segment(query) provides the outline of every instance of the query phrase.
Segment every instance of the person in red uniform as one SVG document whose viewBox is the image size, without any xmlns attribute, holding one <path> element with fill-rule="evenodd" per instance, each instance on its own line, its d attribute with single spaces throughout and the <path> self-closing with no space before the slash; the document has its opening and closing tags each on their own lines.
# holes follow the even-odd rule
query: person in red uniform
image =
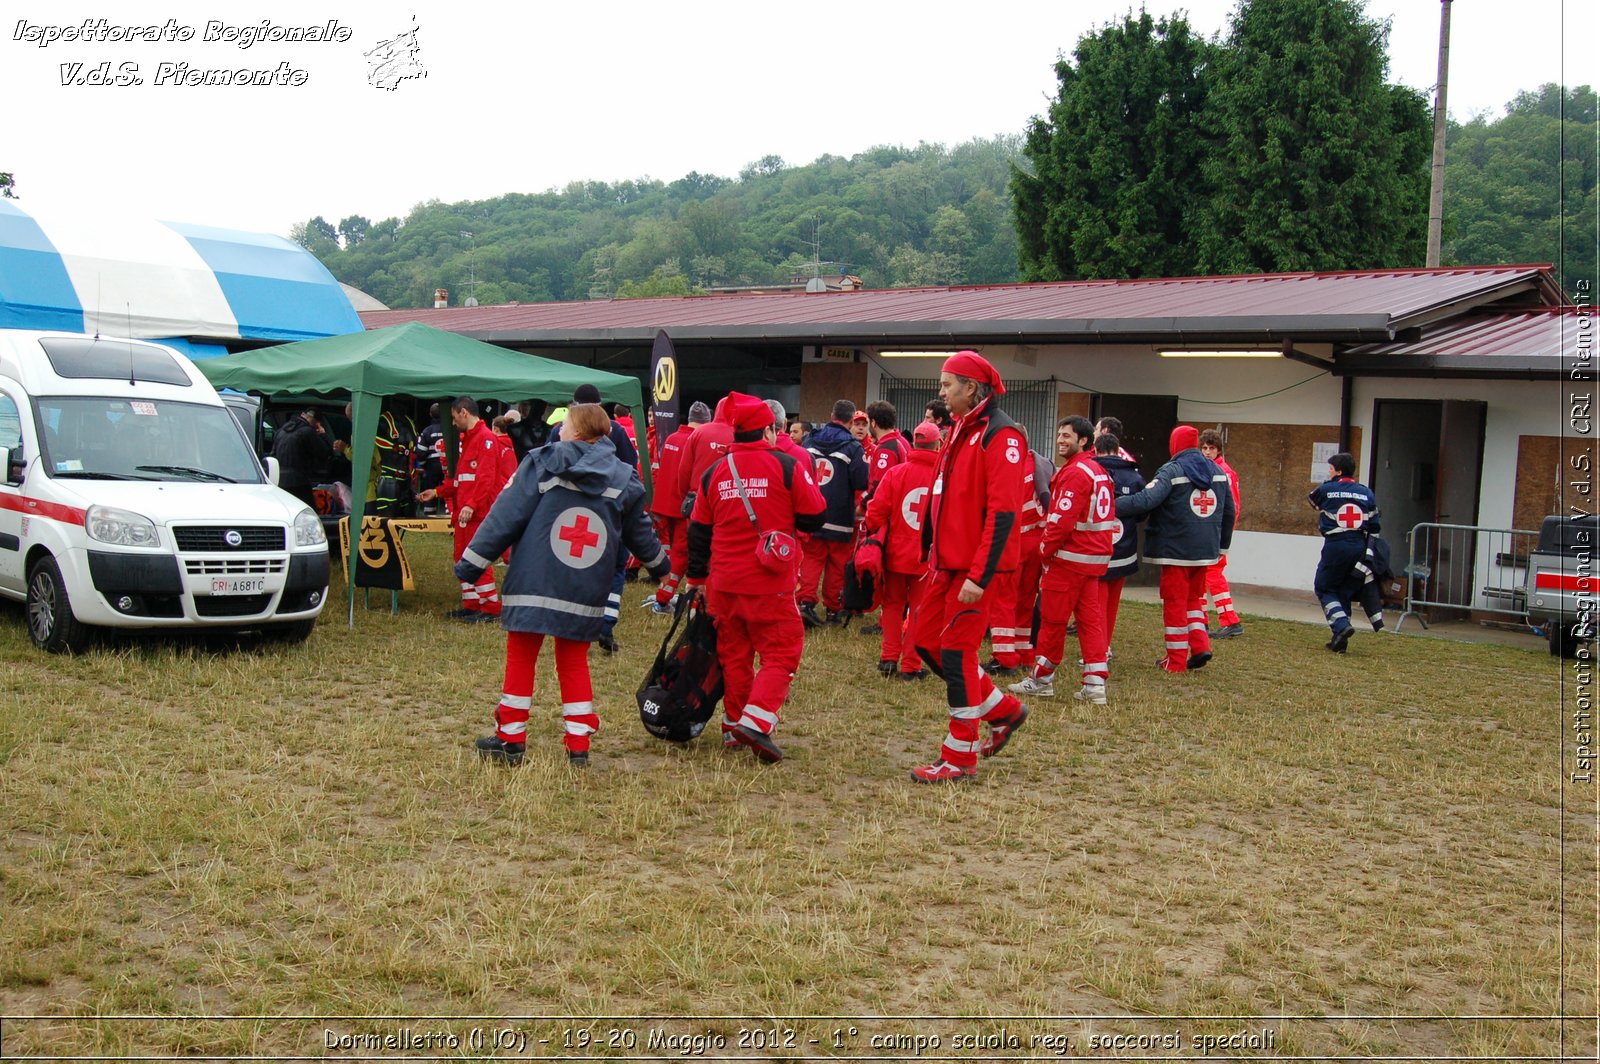
<svg viewBox="0 0 1600 1064">
<path fill-rule="evenodd" d="M 1025 456 L 1025 472 L 1022 494 L 1017 503 L 1019 522 L 1017 532 L 1021 539 L 1018 569 L 998 574 L 990 590 L 993 604 L 990 611 L 991 626 L 989 630 L 992 658 L 982 666 L 991 677 L 1003 678 L 1017 675 L 1032 664 L 1031 652 L 1027 658 L 1022 657 L 1022 647 L 1025 643 L 1031 651 L 1033 607 L 1038 595 L 1039 566 L 1032 565 L 1028 553 L 1029 545 L 1036 554 L 1042 533 L 1043 507 L 1038 500 L 1038 464 L 1030 450 Z M 1022 600 L 1027 602 L 1025 615 L 1017 625 Z M 1031 578 L 1025 584 L 1024 574 Z"/>
<path fill-rule="evenodd" d="M 1218 615 L 1218 630 L 1214 638 L 1233 638 L 1243 634 L 1242 620 L 1234 608 L 1231 592 L 1225 572 L 1228 562 L 1228 552 L 1223 550 L 1216 565 L 1208 568 L 1206 576 L 1207 591 Z M 1202 454 L 1220 468 L 1228 477 L 1234 502 L 1236 525 L 1239 517 L 1240 501 L 1240 480 L 1237 473 L 1226 460 L 1223 452 L 1225 442 L 1220 432 L 1212 428 L 1199 433 L 1199 448 Z"/>
<path fill-rule="evenodd" d="M 946 682 L 950 718 L 948 735 L 935 762 L 912 770 L 915 783 L 968 781 L 976 776 L 978 757 L 997 754 L 1026 720 L 1028 709 L 1016 697 L 997 688 L 979 665 L 978 655 L 992 602 L 989 590 L 998 573 L 1016 569 L 1019 562 L 1018 510 L 1025 475 L 1033 468 L 1023 431 L 997 404 L 1006 389 L 997 370 L 978 353 L 964 349 L 945 361 L 940 378 L 940 395 L 956 419 L 938 468 L 924 530 L 929 539 L 930 586 L 917 616 L 915 641 L 919 654 Z M 980 740 L 981 721 L 990 724 L 989 736 Z"/>
<path fill-rule="evenodd" d="M 784 429 L 787 416 L 783 404 L 771 398 L 764 400 L 774 415 L 776 430 L 775 447 L 804 463 L 812 464 L 812 455 Z"/>
<path fill-rule="evenodd" d="M 1045 564 L 1040 589 L 1041 620 L 1037 661 L 1030 675 L 1009 688 L 1013 693 L 1050 697 L 1054 695 L 1054 675 L 1064 655 L 1067 624 L 1075 617 L 1083 658 L 1082 687 L 1074 697 L 1105 705 L 1108 672 L 1103 590 L 1099 584 L 1110 560 L 1117 523 L 1112 480 L 1092 457 L 1094 426 L 1087 418 L 1074 416 L 1058 422 L 1057 453 L 1066 460 L 1053 477 L 1046 529 L 1040 549 Z"/>
<path fill-rule="evenodd" d="M 481 419 L 476 401 L 469 397 L 459 397 L 451 402 L 451 420 L 459 434 L 458 458 L 454 477 L 448 477 L 436 490 L 418 495 L 419 502 L 429 502 L 435 497 L 443 498 L 450 506 L 454 539 L 453 561 L 458 563 L 501 491 L 515 470 L 514 455 L 510 447 L 502 446 L 488 426 Z M 490 621 L 499 617 L 502 608 L 492 566 L 485 568 L 475 582 L 460 581 L 463 606 L 452 615 L 466 622 Z"/>
<path fill-rule="evenodd" d="M 997 580 L 995 590 L 997 596 L 990 633 L 993 658 L 983 666 L 991 676 L 998 678 L 1018 675 L 1032 668 L 1034 657 L 1033 631 L 1042 567 L 1040 546 L 1045 533 L 1046 509 L 1049 501 L 1050 481 L 1056 467 L 1040 453 L 1030 451 L 1032 473 L 1026 477 L 1024 495 L 1019 512 L 1021 545 L 1019 567 L 1010 577 L 1003 573 Z"/>
<path fill-rule="evenodd" d="M 728 418 L 728 398 L 724 398 L 718 402 L 712 419 L 698 428 L 688 442 L 678 468 L 676 492 L 684 501 L 683 517 L 688 517 L 693 505 L 689 495 L 696 490 L 706 471 L 729 451 L 734 438 L 734 426 Z"/>
<path fill-rule="evenodd" d="M 733 393 L 728 397 L 735 435 L 730 451 L 699 479 L 689 526 L 689 585 L 707 584 L 709 612 L 716 622 L 718 658 L 723 669 L 725 718 L 722 726 L 725 747 L 749 746 L 760 761 L 777 763 L 784 755 L 772 737 L 804 647 L 804 630 L 793 596 L 799 554 L 795 534 L 820 528 L 826 506 L 806 463 L 775 448 L 776 430 L 772 411 L 757 397 Z M 775 532 L 788 536 L 788 553 L 774 569 L 756 555 L 759 544 Z"/>
<path fill-rule="evenodd" d="M 913 448 L 906 459 L 888 469 L 871 495 L 865 520 L 868 535 L 884 544 L 884 573 L 879 592 L 882 609 L 882 636 L 879 670 L 884 677 L 898 673 L 904 679 L 926 677 L 927 671 L 921 668 L 910 628 L 925 593 L 927 568 L 922 545 L 923 517 L 935 477 L 941 438 L 938 425 L 923 421 L 913 433 Z"/>
<path fill-rule="evenodd" d="M 684 481 L 679 474 L 692 436 L 711 419 L 711 412 L 705 403 L 697 401 L 690 406 L 686 422 L 667 437 L 660 448 L 659 469 L 655 476 L 651 511 L 660 540 L 668 546 L 671 565 L 670 573 L 658 586 L 650 607 L 655 614 L 671 614 L 670 604 L 677 591 L 687 564 L 687 520 L 683 512 Z"/>
<path fill-rule="evenodd" d="M 870 435 L 873 445 L 870 453 L 868 495 L 874 492 L 885 474 L 891 469 L 907 459 L 908 448 L 905 439 L 896 428 L 897 412 L 894 406 L 886 400 L 878 400 L 868 404 L 866 412 L 870 422 Z"/>
<path fill-rule="evenodd" d="M 864 455 L 868 460 L 869 467 L 876 445 L 875 437 L 870 433 L 870 419 L 865 410 L 858 409 L 854 413 L 848 426 L 849 432 L 861 445 Z"/>
</svg>

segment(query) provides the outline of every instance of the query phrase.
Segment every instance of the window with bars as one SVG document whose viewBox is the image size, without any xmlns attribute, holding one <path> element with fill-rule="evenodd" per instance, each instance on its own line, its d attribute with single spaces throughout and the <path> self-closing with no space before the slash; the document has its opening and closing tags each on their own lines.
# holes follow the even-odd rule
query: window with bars
<svg viewBox="0 0 1600 1064">
<path fill-rule="evenodd" d="M 1007 381 L 1005 394 L 1000 399 L 1000 407 L 1026 431 L 1030 447 L 1053 459 L 1058 403 L 1058 381 L 1053 377 L 1046 379 Z M 938 378 L 898 378 L 885 374 L 880 379 L 880 397 L 895 406 L 899 426 L 909 431 L 922 418 L 925 405 L 938 395 Z"/>
</svg>

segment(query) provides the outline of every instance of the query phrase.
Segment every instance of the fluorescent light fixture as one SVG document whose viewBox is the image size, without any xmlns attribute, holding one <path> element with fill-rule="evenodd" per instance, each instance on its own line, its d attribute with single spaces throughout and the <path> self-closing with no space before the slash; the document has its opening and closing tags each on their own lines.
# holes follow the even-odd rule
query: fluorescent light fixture
<svg viewBox="0 0 1600 1064">
<path fill-rule="evenodd" d="M 946 351 L 879 351 L 879 357 L 888 358 L 947 358 L 956 353 L 955 349 Z"/>
<path fill-rule="evenodd" d="M 1158 353 L 1164 358 L 1282 358 L 1280 350 L 1242 349 L 1238 350 L 1163 350 Z"/>
</svg>

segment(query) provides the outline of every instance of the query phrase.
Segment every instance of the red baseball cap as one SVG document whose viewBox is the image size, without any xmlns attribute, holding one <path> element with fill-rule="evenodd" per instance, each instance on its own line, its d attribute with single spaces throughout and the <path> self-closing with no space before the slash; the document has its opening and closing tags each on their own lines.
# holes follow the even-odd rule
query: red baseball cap
<svg viewBox="0 0 1600 1064">
<path fill-rule="evenodd" d="M 913 432 L 913 443 L 922 443 L 937 442 L 941 437 L 941 431 L 939 425 L 933 422 L 924 421 L 918 423 Z"/>
</svg>

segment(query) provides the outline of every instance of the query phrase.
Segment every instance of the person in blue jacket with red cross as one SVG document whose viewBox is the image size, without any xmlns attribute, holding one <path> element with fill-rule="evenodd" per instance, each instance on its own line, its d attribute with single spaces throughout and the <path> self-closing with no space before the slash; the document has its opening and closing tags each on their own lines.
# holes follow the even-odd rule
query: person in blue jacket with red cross
<svg viewBox="0 0 1600 1064">
<path fill-rule="evenodd" d="M 1355 461 L 1351 453 L 1341 452 L 1329 458 L 1329 478 L 1308 495 L 1311 506 L 1318 511 L 1318 528 L 1323 537 L 1322 551 L 1314 579 L 1314 590 L 1325 612 L 1332 634 L 1327 648 L 1336 653 L 1345 653 L 1353 630 L 1349 616 L 1353 595 L 1360 589 L 1360 581 L 1351 579 L 1354 569 L 1366 556 L 1369 536 L 1381 531 L 1376 497 L 1371 489 L 1355 480 Z"/>
</svg>

